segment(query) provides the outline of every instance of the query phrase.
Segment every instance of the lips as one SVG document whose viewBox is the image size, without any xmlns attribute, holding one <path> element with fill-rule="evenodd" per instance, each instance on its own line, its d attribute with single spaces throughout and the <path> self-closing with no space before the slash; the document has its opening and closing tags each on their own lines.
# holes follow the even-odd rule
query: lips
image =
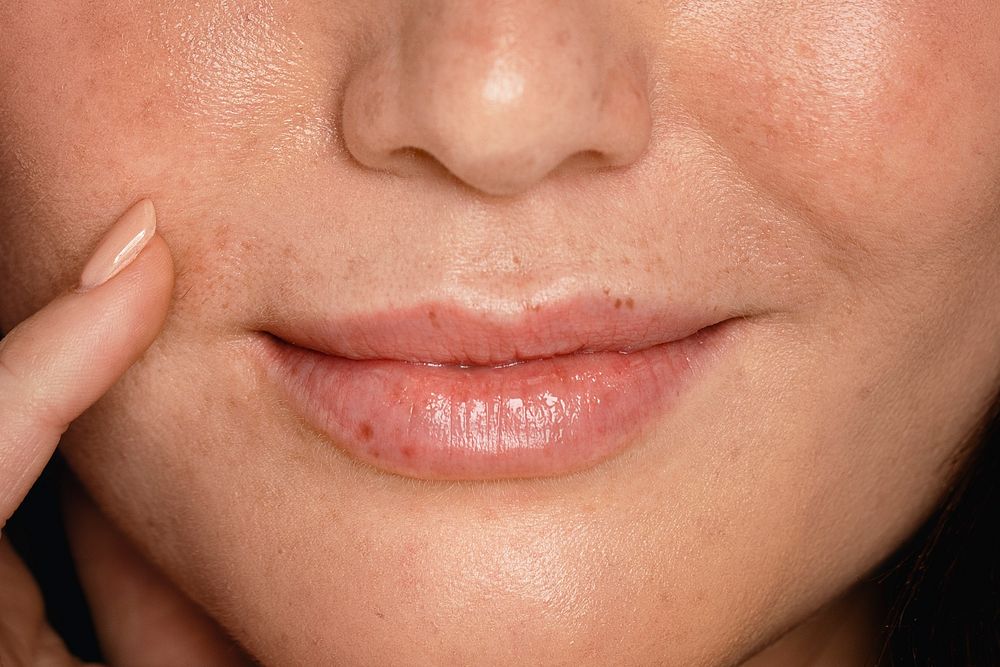
<svg viewBox="0 0 1000 667">
<path fill-rule="evenodd" d="M 631 299 L 579 298 L 506 315 L 473 312 L 451 304 L 433 303 L 414 308 L 326 320 L 295 317 L 269 327 L 256 346 L 268 375 L 279 386 L 292 408 L 349 456 L 386 472 L 425 479 L 474 480 L 562 475 L 590 467 L 624 450 L 653 418 L 664 415 L 683 398 L 683 391 L 720 351 L 736 318 L 650 308 L 644 310 Z"/>
</svg>

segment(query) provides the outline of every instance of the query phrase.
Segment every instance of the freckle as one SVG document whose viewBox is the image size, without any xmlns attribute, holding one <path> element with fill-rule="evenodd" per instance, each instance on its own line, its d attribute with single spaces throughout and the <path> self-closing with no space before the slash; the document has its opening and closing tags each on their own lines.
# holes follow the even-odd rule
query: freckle
<svg viewBox="0 0 1000 667">
<path fill-rule="evenodd" d="M 360 427 L 359 431 L 359 435 L 362 439 L 366 440 L 370 440 L 373 435 L 373 429 L 371 423 L 367 422 L 363 422 Z"/>
<path fill-rule="evenodd" d="M 400 450 L 401 454 L 406 458 L 409 459 L 413 457 L 415 453 L 413 447 L 409 446 L 403 446 Z"/>
<path fill-rule="evenodd" d="M 623 301 L 619 298 L 617 298 L 614 303 L 614 307 L 617 309 L 621 307 Z"/>
<path fill-rule="evenodd" d="M 626 258 L 623 258 L 623 265 L 627 266 L 631 265 L 631 261 L 628 257 L 624 257 Z"/>
<path fill-rule="evenodd" d="M 796 53 L 801 57 L 811 59 L 816 59 L 816 50 L 811 45 L 804 41 L 800 41 L 795 44 Z"/>
<path fill-rule="evenodd" d="M 541 308 L 541 304 L 534 304 L 531 306 L 531 310 L 536 312 L 540 310 Z"/>
<path fill-rule="evenodd" d="M 223 223 L 213 229 L 214 240 L 219 248 L 223 248 L 235 237 L 231 232 L 231 225 L 227 223 Z"/>
<path fill-rule="evenodd" d="M 155 110 L 155 102 L 151 99 L 147 99 L 144 103 L 142 109 L 141 115 L 142 119 L 148 123 L 153 121 L 155 117 L 154 108 Z"/>
<path fill-rule="evenodd" d="M 638 84 L 634 82 L 632 86 L 630 86 L 630 91 L 635 99 L 642 101 L 644 97 L 642 90 L 639 88 Z"/>
<path fill-rule="evenodd" d="M 256 135 L 253 135 L 242 141 L 241 147 L 244 151 L 249 152 L 257 149 L 261 141 L 260 137 Z"/>
<path fill-rule="evenodd" d="M 625 303 L 627 307 L 627 308 L 632 309 L 634 308 L 634 302 L 633 298 L 630 297 L 626 299 Z"/>
<path fill-rule="evenodd" d="M 512 259 L 513 263 L 516 265 L 520 265 L 521 263 L 521 259 L 518 255 L 514 255 Z"/>
</svg>

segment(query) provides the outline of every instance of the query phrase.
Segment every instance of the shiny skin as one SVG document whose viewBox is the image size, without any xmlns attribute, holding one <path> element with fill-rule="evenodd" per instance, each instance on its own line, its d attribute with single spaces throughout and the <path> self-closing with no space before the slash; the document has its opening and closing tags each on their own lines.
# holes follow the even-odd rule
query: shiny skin
<svg viewBox="0 0 1000 667">
<path fill-rule="evenodd" d="M 68 433 L 63 453 L 97 504 L 167 576 L 265 664 L 530 664 L 737 665 L 852 589 L 905 539 L 937 503 L 963 443 L 1000 387 L 1000 223 L 1000 6 L 989 0 L 647 2 L 506 0 L 184 1 L 12 0 L 0 7 L 0 326 L 7 328 L 47 301 L 76 271 L 114 213 L 140 195 L 153 198 L 179 273 L 167 329 L 139 364 Z M 576 475 L 545 480 L 463 484 L 422 482 L 385 475 L 345 458 L 292 414 L 243 349 L 253 333 L 291 312 L 361 312 L 376 305 L 406 307 L 434 298 L 507 310 L 607 288 L 610 298 L 693 300 L 753 318 L 742 345 L 622 457 Z"/>
</svg>

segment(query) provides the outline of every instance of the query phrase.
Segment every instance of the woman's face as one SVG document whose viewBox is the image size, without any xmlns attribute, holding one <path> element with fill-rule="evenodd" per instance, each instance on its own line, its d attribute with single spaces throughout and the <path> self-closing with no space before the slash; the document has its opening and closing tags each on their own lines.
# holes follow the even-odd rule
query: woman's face
<svg viewBox="0 0 1000 667">
<path fill-rule="evenodd" d="M 166 574 L 264 662 L 278 665 L 508 663 L 734 665 L 855 585 L 910 534 L 940 498 L 958 448 L 1000 386 L 1000 5 L 990 0 L 645 2 L 504 0 L 154 1 L 13 0 L 0 4 L 0 328 L 10 328 L 69 284 L 103 230 L 131 201 L 150 196 L 179 274 L 167 328 L 147 354 L 64 438 L 65 457 L 99 505 Z M 518 324 L 584 303 L 590 310 L 566 320 L 599 331 L 669 312 L 731 321 L 726 338 L 664 402 L 633 396 L 645 414 L 600 461 L 497 481 L 490 468 L 402 469 L 352 455 L 304 414 L 258 349 L 265 332 L 296 332 L 302 322 L 363 323 L 438 308 Z M 366 404 L 376 450 L 394 452 L 398 409 Z M 596 426 L 561 440 L 563 450 L 588 451 Z"/>
</svg>

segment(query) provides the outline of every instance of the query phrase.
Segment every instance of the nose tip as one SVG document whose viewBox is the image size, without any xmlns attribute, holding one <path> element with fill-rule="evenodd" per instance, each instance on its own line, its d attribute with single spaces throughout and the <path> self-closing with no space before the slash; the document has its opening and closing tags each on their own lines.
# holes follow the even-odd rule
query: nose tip
<svg viewBox="0 0 1000 667">
<path fill-rule="evenodd" d="M 642 67 L 608 36 L 567 5 L 531 2 L 512 9 L 509 2 L 502 17 L 486 9 L 491 3 L 457 1 L 445 10 L 406 21 L 391 43 L 383 45 L 349 80 L 345 94 L 342 124 L 346 146 L 358 162 L 371 168 L 406 176 L 448 173 L 480 192 L 499 196 L 523 193 L 554 174 L 630 165 L 646 150 L 651 129 L 651 118 Z"/>
</svg>

